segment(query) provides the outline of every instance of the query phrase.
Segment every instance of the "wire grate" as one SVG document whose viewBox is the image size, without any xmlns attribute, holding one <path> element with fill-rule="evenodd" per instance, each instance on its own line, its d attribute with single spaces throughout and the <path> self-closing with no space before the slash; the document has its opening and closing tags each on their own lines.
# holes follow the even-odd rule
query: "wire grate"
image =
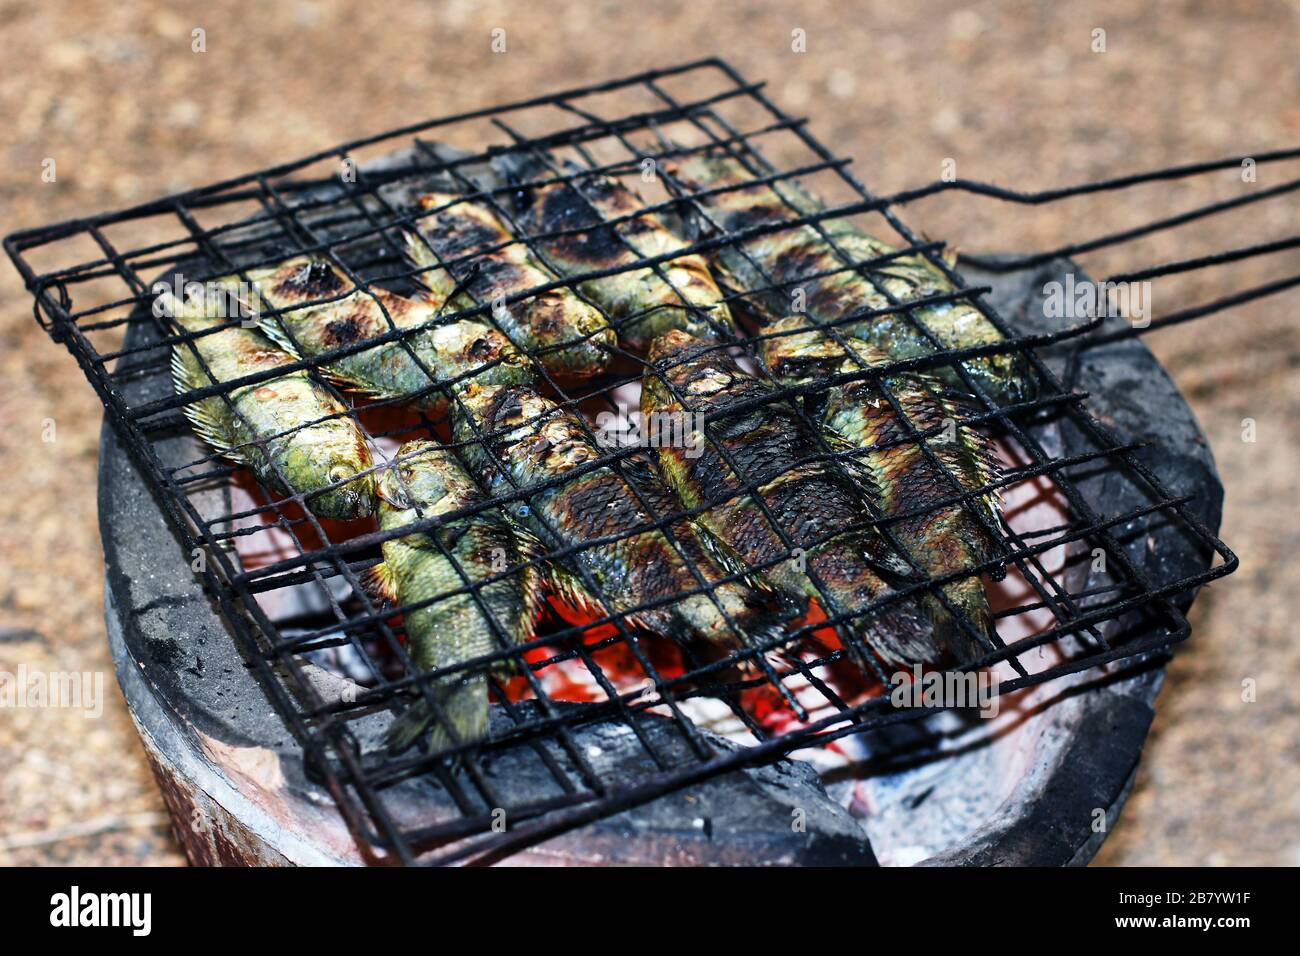
<svg viewBox="0 0 1300 956">
<path fill-rule="evenodd" d="M 273 497 L 189 434 L 182 407 L 303 368 L 319 378 L 322 366 L 387 342 L 398 343 L 430 379 L 420 398 L 441 395 L 450 410 L 433 413 L 406 400 L 338 396 L 377 453 L 373 471 L 388 469 L 401 442 L 430 436 L 450 448 L 490 447 L 489 433 L 454 441 L 447 422 L 462 402 L 455 382 L 439 381 L 409 344 L 418 329 L 395 323 L 380 293 L 414 291 L 420 274 L 403 253 L 403 235 L 433 214 L 411 200 L 432 187 L 493 210 L 537 260 L 549 265 L 548 241 L 605 229 L 637 255 L 633 264 L 547 281 L 495 303 L 478 299 L 427 324 L 477 317 L 501 328 L 497 311 L 552 289 L 571 289 L 620 330 L 644 315 L 612 316 L 583 295 L 581 283 L 601 275 L 648 268 L 671 286 L 667 263 L 806 224 L 837 250 L 840 270 L 864 275 L 902 257 L 921 257 L 950 280 L 953 288 L 903 300 L 880 287 L 885 302 L 836 319 L 825 331 L 853 356 L 844 324 L 894 315 L 928 338 L 929 354 L 845 372 L 808 385 L 773 385 L 752 407 L 778 403 L 803 415 L 800 399 L 846 382 L 871 379 L 907 426 L 897 444 L 920 448 L 951 488 L 933 507 L 969 510 L 997 543 L 997 553 L 981 564 L 931 577 L 909 556 L 917 580 L 885 602 L 926 594 L 940 601 L 975 641 L 982 635 L 942 589 L 953 581 L 1006 569 L 1025 584 L 1025 600 L 998 613 L 999 627 L 1031 614 L 1043 623 L 1015 639 L 987 641 L 980 665 L 1001 667 L 1003 693 L 1165 647 L 1189 632 L 1178 602 L 1197 586 L 1231 571 L 1237 559 L 1136 456 L 1088 414 L 1085 395 L 1066 389 L 1034 351 L 1070 337 L 1098 334 L 1095 317 L 1046 334 L 1013 330 L 987 302 L 988 287 L 967 287 L 942 255 L 942 244 L 915 237 L 895 214 L 896 207 L 948 190 L 1031 204 L 1229 167 L 1227 161 L 1039 194 L 1015 193 L 974 182 L 940 183 L 882 198 L 871 193 L 811 134 L 723 61 L 709 60 L 407 127 L 135 208 L 14 234 L 4 244 L 34 295 L 36 319 L 74 354 L 179 533 L 183 554 L 205 555 L 203 578 L 280 712 L 362 841 L 403 862 L 453 862 L 522 845 L 726 771 L 914 715 L 866 688 L 890 679 L 882 664 L 844 685 L 849 656 L 823 639 L 827 628 L 872 607 L 793 622 L 783 634 L 756 640 L 727 618 L 738 639 L 723 655 L 655 640 L 628 622 L 642 607 L 577 622 L 550 608 L 536 639 L 517 645 L 482 600 L 483 587 L 585 549 L 548 529 L 547 553 L 476 582 L 456 565 L 466 593 L 493 623 L 496 651 L 421 675 L 406 650 L 398 617 L 421 607 L 382 608 L 360 582 L 385 541 L 487 509 L 527 509 L 559 481 L 520 483 L 480 504 L 394 530 L 318 518 L 298 496 Z M 175 394 L 165 373 L 173 346 L 189 347 L 205 333 L 178 330 L 156 311 L 155 282 L 210 282 L 304 255 L 323 257 L 357 290 L 380 304 L 389 332 L 245 377 Z M 642 257 L 613 226 L 647 213 L 709 220 L 708 195 L 676 181 L 665 163 L 707 151 L 736 158 L 759 186 L 805 181 L 830 201 L 826 208 L 732 230 L 716 228 L 661 256 Z M 616 413 L 650 368 L 644 354 L 619 344 L 605 373 L 580 381 L 556 377 L 534 352 L 527 356 L 543 391 L 580 420 L 601 456 L 562 477 L 612 467 L 650 520 L 613 537 L 659 530 L 695 575 L 696 593 L 716 600 L 721 581 L 703 578 L 672 529 L 720 501 L 664 513 L 628 476 L 648 454 L 641 446 L 611 447 L 592 424 L 601 413 Z M 436 678 L 484 672 L 507 720 L 483 745 L 395 755 L 376 747 L 360 726 L 415 693 L 442 711 L 429 689 Z M 929 447 L 938 430 L 913 428 L 887 380 L 892 372 L 950 369 L 975 399 L 956 424 L 995 434 L 1017 461 L 982 488 L 963 486 Z M 1128 558 L 1119 530 L 1153 516 L 1181 525 L 1218 563 L 1198 574 L 1157 582 Z M 587 202 L 595 222 L 547 234 L 528 230 L 517 221 L 512 198 L 521 190 L 556 182 L 568 184 Z M 653 768 L 634 778 L 603 774 L 573 738 L 574 727 L 616 720 L 635 734 Z M 1011 493 L 1036 482 L 1050 483 L 1065 521 L 1047 528 L 994 527 L 973 503 L 991 491 Z M 948 350 L 916 317 L 918 308 L 956 302 L 971 303 L 1003 334 L 1002 342 Z M 1023 355 L 1038 386 L 1032 399 L 1002 403 L 968 372 L 967 361 L 995 354 Z M 554 786 L 519 801 L 499 792 L 483 763 L 522 747 L 544 763 Z M 1078 474 L 1102 467 L 1143 489 L 1147 506 L 1101 514 L 1075 487 Z M 396 784 L 430 773 L 457 808 L 443 819 L 411 821 L 394 806 Z M 646 203 L 623 218 L 605 218 L 583 193 L 593 171 L 633 183 Z M 708 415 L 703 432 L 781 540 L 788 561 L 797 546 L 758 491 L 769 479 L 728 456 Z M 1115 278 L 1146 279 L 1270 254 L 1298 245 L 1286 240 L 1130 272 Z M 996 267 L 1020 268 L 1117 243 L 1219 211 L 1208 206 L 1179 217 Z M 894 240 L 895 249 L 865 260 L 838 247 L 826 224 L 846 217 L 862 221 L 867 232 Z M 699 725 L 700 701 L 719 701 L 749 740 L 744 749 L 719 749 Z M 1107 555 L 1112 579 L 1103 587 L 1071 591 L 1056 557 L 1075 562 L 1097 550 Z M 326 698 L 308 672 L 322 661 L 345 661 L 361 690 L 345 699 Z M 1207 314 L 1295 285 L 1289 278 L 1156 320 L 1154 327 Z M 1040 426 L 1065 419 L 1087 439 L 1088 450 L 1068 456 L 1044 446 Z M 769 276 L 767 286 L 726 291 L 725 301 L 741 316 L 757 315 L 759 298 L 789 285 Z M 450 260 L 430 245 L 438 264 L 470 291 L 481 252 Z M 538 172 L 531 181 L 493 179 L 493 160 L 526 156 Z M 752 351 L 769 333 L 748 319 L 718 349 Z M 688 746 L 685 761 L 646 727 L 666 721 Z M 758 694 L 774 695 L 789 720 L 773 724 L 752 705 Z M 868 520 L 905 557 L 894 530 L 907 514 Z M 856 453 L 823 445 L 815 460 L 838 466 Z M 565 695 L 560 673 L 586 681 L 579 706 Z M 1243 204 L 1286 194 L 1274 188 L 1251 193 Z M 1296 151 L 1256 156 L 1259 163 L 1295 158 Z M 502 834 L 492 828 L 501 809 L 512 825 Z M 1031 651 L 1058 649 L 1050 663 Z M 212 489 L 230 491 L 219 508 Z"/>
</svg>

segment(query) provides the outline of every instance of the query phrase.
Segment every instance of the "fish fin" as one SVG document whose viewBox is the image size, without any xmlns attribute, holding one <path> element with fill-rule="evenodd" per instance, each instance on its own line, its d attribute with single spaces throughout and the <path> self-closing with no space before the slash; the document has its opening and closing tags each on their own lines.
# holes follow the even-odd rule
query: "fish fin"
<svg viewBox="0 0 1300 956">
<path fill-rule="evenodd" d="M 543 613 L 546 595 L 550 582 L 546 563 L 537 563 L 521 571 L 522 578 L 520 583 L 523 589 L 526 614 L 528 622 L 528 632 L 525 639 L 530 641 L 535 635 L 535 628 Z M 526 562 L 544 558 L 546 549 L 540 539 L 534 534 L 507 517 L 503 518 L 516 542 L 521 556 Z"/>
<path fill-rule="evenodd" d="M 382 562 L 362 571 L 359 577 L 363 589 L 374 599 L 384 605 L 395 606 L 399 603 L 397 588 L 396 576 L 388 562 Z"/>
<path fill-rule="evenodd" d="M 454 726 L 462 744 L 476 743 L 488 737 L 488 707 L 486 681 L 481 676 L 473 680 L 438 682 L 430 686 L 430 692 L 437 695 L 445 716 Z M 455 746 L 450 733 L 438 718 L 429 702 L 421 697 L 394 719 L 385 735 L 385 744 L 391 753 L 399 753 L 416 744 L 423 736 L 426 740 L 429 752 L 437 753 Z"/>
<path fill-rule="evenodd" d="M 557 597 L 564 604 L 579 614 L 597 620 L 603 619 L 609 616 L 610 612 L 603 603 L 589 589 L 577 573 L 559 561 L 547 561 L 543 571 L 548 591 Z"/>
<path fill-rule="evenodd" d="M 174 390 L 181 394 L 216 382 L 206 375 L 196 364 L 192 364 L 186 361 L 186 354 L 192 355 L 192 344 L 178 344 L 173 347 L 171 355 L 171 370 Z M 201 380 L 207 378 L 206 382 Z"/>
<path fill-rule="evenodd" d="M 210 405 L 211 399 L 185 406 L 182 410 L 197 436 L 226 459 L 236 464 L 244 465 L 248 464 L 247 456 L 231 444 L 224 434 L 224 427 L 216 415 L 211 412 Z"/>
<path fill-rule="evenodd" d="M 706 553 L 723 570 L 729 575 L 743 570 L 746 566 L 739 556 L 727 546 L 711 531 L 706 527 L 688 519 L 689 528 L 695 539 Z"/>
<path fill-rule="evenodd" d="M 934 636 L 958 664 L 965 665 L 981 658 L 997 647 L 995 618 L 988 604 L 982 583 L 978 577 L 971 577 L 945 586 L 944 591 L 951 603 L 959 609 L 980 637 L 979 641 L 970 635 L 958 619 L 930 595 L 924 603 L 934 624 Z M 988 642 L 985 647 L 981 641 Z"/>
<path fill-rule="evenodd" d="M 728 577 L 739 574 L 745 575 L 739 579 L 750 589 L 772 599 L 783 599 L 784 597 L 762 573 L 752 571 L 742 557 L 729 545 L 707 527 L 691 520 L 689 524 L 694 537 L 700 547 L 724 573 Z"/>
<path fill-rule="evenodd" d="M 981 487 L 995 483 L 1001 477 L 1002 463 L 995 444 L 987 432 L 974 425 L 958 425 L 956 432 L 956 449 L 951 443 L 931 444 L 939 458 L 974 487 Z M 936 390 L 934 394 L 946 417 L 950 417 L 955 421 L 978 413 L 974 403 Z M 1000 520 L 1002 489 L 994 488 L 980 498 L 977 504 L 985 509 L 987 515 L 994 524 Z"/>
<path fill-rule="evenodd" d="M 404 231 L 404 252 L 406 257 L 411 264 L 425 273 L 441 267 L 440 266 L 429 245 L 423 237 L 414 229 Z M 412 278 L 425 286 L 422 277 L 418 274 Z"/>
<path fill-rule="evenodd" d="M 386 732 L 384 740 L 385 745 L 392 754 L 400 753 L 412 747 L 434 720 L 431 706 L 421 698 L 396 717 Z"/>
<path fill-rule="evenodd" d="M 371 383 L 327 367 L 315 369 L 331 383 L 368 399 L 379 400 L 404 398 L 401 392 L 392 392 L 376 387 Z"/>
<path fill-rule="evenodd" d="M 883 494 L 878 481 L 860 457 L 848 453 L 861 450 L 859 446 L 849 440 L 839 432 L 828 426 L 824 426 L 821 430 L 827 445 L 833 453 L 842 454 L 838 461 L 860 492 L 867 500 L 875 502 L 882 500 Z"/>
<path fill-rule="evenodd" d="M 258 319 L 258 326 L 261 332 L 280 349 L 296 359 L 302 359 L 301 353 L 282 326 L 280 316 L 274 317 L 262 317 Z"/>
<path fill-rule="evenodd" d="M 859 457 L 852 455 L 847 455 L 840 459 L 842 465 L 863 493 L 873 501 L 881 500 L 882 494 L 877 478 Z M 855 445 L 828 431 L 828 444 L 834 452 L 845 452 L 857 450 Z"/>
<path fill-rule="evenodd" d="M 214 403 L 222 403 L 222 398 L 214 396 L 184 405 L 181 410 L 198 437 L 225 458 L 237 464 L 247 464 L 247 458 L 233 446 L 226 433 L 225 426 L 213 410 Z M 180 394 L 214 384 L 196 365 L 186 361 L 181 349 L 189 346 L 178 346 L 173 348 L 171 358 L 171 369 L 174 388 Z"/>
<path fill-rule="evenodd" d="M 908 601 L 895 604 L 870 616 L 851 618 L 845 623 L 852 632 L 880 662 L 887 665 L 922 663 L 932 664 L 939 662 L 943 649 L 935 639 L 934 627 L 930 619 L 917 602 Z M 873 672 L 870 662 L 863 659 L 853 642 L 845 642 L 845 648 L 867 673 Z"/>
<path fill-rule="evenodd" d="M 546 606 L 546 596 L 548 589 L 548 577 L 540 566 L 535 566 L 522 572 L 523 578 L 522 584 L 524 596 L 525 615 L 527 623 L 523 639 L 524 643 L 537 637 L 537 626 L 543 617 Z M 513 658 L 506 661 L 509 671 L 517 670 L 519 659 Z"/>
</svg>

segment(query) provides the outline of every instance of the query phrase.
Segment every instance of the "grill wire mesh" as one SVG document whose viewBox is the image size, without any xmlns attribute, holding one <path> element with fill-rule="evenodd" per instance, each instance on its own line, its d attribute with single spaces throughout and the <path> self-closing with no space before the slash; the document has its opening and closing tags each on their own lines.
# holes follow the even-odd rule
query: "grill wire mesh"
<svg viewBox="0 0 1300 956">
<path fill-rule="evenodd" d="M 824 675 L 845 652 L 801 653 L 824 622 L 804 623 L 768 645 L 749 643 L 714 661 L 681 647 L 679 667 L 667 667 L 654 639 L 632 631 L 622 614 L 576 626 L 553 616 L 537 640 L 515 647 L 498 634 L 499 651 L 433 674 L 418 675 L 405 649 L 397 609 L 378 606 L 361 588 L 361 573 L 378 562 L 381 541 L 435 525 L 437 518 L 388 532 L 340 525 L 246 484 L 252 504 L 215 514 L 201 491 L 238 480 L 237 471 L 204 445 L 200 457 L 173 467 L 156 454 L 159 441 L 186 431 L 182 406 L 299 367 L 313 369 L 376 344 L 373 339 L 241 380 L 176 395 L 168 388 L 142 393 L 129 384 L 166 368 L 172 346 L 195 339 L 154 316 L 152 282 L 176 270 L 198 283 L 306 253 L 325 257 L 360 289 L 407 290 L 416 271 L 402 256 L 402 233 L 424 213 L 393 198 L 437 175 L 496 211 L 542 263 L 549 257 L 537 237 L 514 227 L 509 186 L 483 188 L 468 172 L 494 155 L 514 151 L 540 161 L 546 179 L 574 182 L 592 169 L 625 179 L 648 198 L 646 209 L 676 216 L 689 205 L 706 218 L 708 210 L 663 171 L 648 185 L 643 164 L 714 148 L 739 159 L 759 183 L 805 180 L 831 202 L 823 212 L 791 214 L 820 230 L 827 220 L 852 216 L 880 238 L 897 237 L 898 255 L 921 255 L 953 280 L 953 291 L 860 314 L 898 314 L 927 335 L 912 313 L 919 305 L 966 300 L 1003 331 L 1006 341 L 975 349 L 947 351 L 891 365 L 886 370 L 954 368 L 978 402 L 960 426 L 987 429 L 1018 449 L 1022 459 L 992 485 L 968 491 L 953 478 L 950 500 L 983 520 L 971 499 L 1045 477 L 1058 487 L 1068 522 L 1030 534 L 992 527 L 1001 554 L 956 576 L 979 575 L 1004 561 L 1035 593 L 1033 602 L 998 612 L 1000 621 L 1034 610 L 1051 615 L 1049 628 L 988 649 L 982 664 L 1005 662 L 1015 673 L 1000 686 L 1006 692 L 1168 646 L 1189 632 L 1175 599 L 1234 568 L 1236 559 L 1140 461 L 1087 413 L 1086 397 L 1066 390 L 1033 351 L 1058 339 L 1095 332 L 1097 321 L 1076 323 L 1050 335 L 1017 335 L 985 301 L 986 288 L 968 288 L 940 255 L 941 243 L 920 240 L 895 216 L 896 207 L 942 191 L 960 190 L 1008 202 L 1042 204 L 1089 192 L 1229 168 L 1235 159 L 1039 194 L 1016 193 L 972 181 L 940 182 L 889 197 L 874 196 L 796 120 L 723 61 L 708 60 L 501 107 L 423 123 L 125 211 L 14 234 L 5 245 L 36 298 L 36 318 L 75 355 L 179 534 L 183 560 L 205 555 L 202 576 L 281 714 L 362 842 L 402 862 L 453 862 L 535 841 L 742 765 L 752 765 L 907 716 L 881 695 L 846 699 Z M 431 678 L 485 670 L 512 727 L 481 746 L 394 755 L 361 743 L 352 723 L 422 693 L 432 706 Z M 1156 583 L 1128 560 L 1115 529 L 1152 514 L 1181 525 L 1219 561 L 1200 575 Z M 557 381 L 534 361 L 542 389 L 565 408 L 618 411 L 617 388 L 640 381 L 645 357 L 621 347 L 610 372 L 579 383 Z M 573 739 L 573 728 L 603 720 L 622 722 L 637 737 L 653 770 L 619 779 L 600 772 Z M 432 436 L 451 446 L 444 417 L 397 409 L 397 400 L 365 402 L 341 392 L 347 411 L 374 443 Z M 994 352 L 1024 352 L 1039 383 L 1038 398 L 1005 407 L 990 397 L 957 361 Z M 546 765 L 555 785 L 520 802 L 497 793 L 482 761 L 516 747 L 529 749 Z M 984 265 L 1017 269 L 1120 242 L 1295 189 L 1294 183 L 1036 256 Z M 1072 474 L 1103 467 L 1144 488 L 1151 504 L 1137 512 L 1099 514 L 1076 490 Z M 1043 557 L 1061 546 L 1106 555 L 1113 581 L 1102 593 L 1068 594 Z M 431 773 L 457 808 L 445 818 L 410 823 L 389 804 L 395 783 Z M 720 701 L 753 738 L 749 748 L 719 749 L 685 710 L 700 697 Z M 363 689 L 352 698 L 327 699 L 309 677 L 307 663 L 347 650 Z M 1054 415 L 1069 419 L 1094 446 L 1088 454 L 1054 458 L 1029 425 Z M 1146 280 L 1296 247 L 1290 240 L 1135 271 L 1112 279 Z M 545 675 L 561 665 L 584 669 L 597 690 L 584 706 L 565 706 L 548 691 Z M 1152 328 L 1193 318 L 1295 286 L 1298 276 L 1161 317 Z M 777 727 L 758 718 L 745 703 L 758 688 L 776 693 L 801 719 Z M 304 587 L 318 593 L 322 610 L 298 620 L 271 612 L 276 596 Z M 685 250 L 701 252 L 791 226 L 785 221 L 705 237 Z M 668 721 L 687 747 L 671 754 L 643 727 L 650 719 Z M 543 488 L 527 485 L 489 500 L 488 509 L 524 506 Z M 1025 662 L 1027 652 L 1058 643 L 1071 650 L 1050 667 Z M 1133 641 L 1104 636 L 1101 625 L 1128 615 L 1138 622 Z M 598 463 L 621 469 L 644 449 L 609 447 Z M 494 322 L 492 303 L 480 302 L 438 321 L 475 316 Z M 785 403 L 823 384 L 775 388 L 769 401 Z M 420 137 L 430 133 L 470 150 L 457 159 Z M 924 441 L 934 436 L 911 428 L 907 437 L 947 474 Z M 775 150 L 806 159 L 777 167 L 763 157 Z M 926 579 L 912 587 L 940 597 L 944 579 Z M 728 294 L 738 313 L 761 288 Z M 844 255 L 843 270 L 879 265 L 893 256 L 863 262 Z M 745 491 L 766 512 L 752 479 L 736 469 Z M 641 259 L 629 269 L 652 267 L 668 282 L 662 261 Z M 248 560 L 263 538 L 274 560 Z M 400 149 L 401 161 L 370 164 L 370 158 Z M 678 513 L 655 516 L 668 538 Z M 1260 163 L 1296 157 L 1295 151 L 1254 157 Z M 622 672 L 607 667 L 613 649 L 622 652 Z M 504 833 L 492 829 L 500 809 L 511 823 Z M 514 661 L 517 679 L 489 667 Z M 577 287 L 582 275 L 539 287 Z M 748 325 L 736 342 L 751 345 L 757 336 Z M 412 331 L 394 329 L 386 338 L 405 342 Z M 864 368 L 844 379 L 880 376 Z M 461 574 L 472 596 L 482 587 Z M 136 324 L 149 333 L 125 340 Z M 551 540 L 552 557 L 569 553 Z"/>
</svg>

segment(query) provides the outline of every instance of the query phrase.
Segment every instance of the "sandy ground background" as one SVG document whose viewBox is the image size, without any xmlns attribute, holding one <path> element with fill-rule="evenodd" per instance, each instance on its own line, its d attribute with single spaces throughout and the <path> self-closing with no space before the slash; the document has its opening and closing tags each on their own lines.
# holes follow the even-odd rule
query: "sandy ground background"
<svg viewBox="0 0 1300 956">
<path fill-rule="evenodd" d="M 956 159 L 958 175 L 1031 190 L 1197 159 L 1218 158 L 1300 144 L 1300 4 L 1293 2 L 1117 4 L 746 3 L 267 3 L 57 2 L 0 2 L 0 231 L 8 231 L 151 199 L 429 116 L 509 100 L 706 55 L 725 55 L 789 110 L 811 116 L 812 129 L 881 193 L 935 180 L 945 157 Z M 1300 542 L 1295 515 L 1300 343 L 1295 292 L 1148 338 L 1185 390 L 1210 438 L 1228 491 L 1223 536 L 1241 554 L 1241 571 L 1202 595 L 1193 612 L 1194 637 L 1173 663 L 1133 796 L 1098 863 L 1300 864 L 1300 757 L 1297 732 L 1300 644 L 1293 638 Z M 102 410 L 70 357 L 39 331 L 16 273 L 0 265 L 0 615 L 0 666 L 102 672 L 109 693 L 101 720 L 62 710 L 0 711 L 0 862 L 182 864 L 112 675 L 102 620 L 102 564 L 95 509 L 96 453 Z M 910 223 L 967 250 L 1042 250 L 1248 188 L 1232 173 L 1035 211 L 965 198 L 932 199 L 903 211 Z M 1083 260 L 1096 275 L 1295 233 L 1295 196 Z M 1298 269 L 1292 253 L 1157 286 L 1157 314 Z M 1300 164 L 1260 168 L 1258 189 L 1296 177 Z M 494 28 L 506 29 L 507 53 L 490 52 Z M 206 30 L 207 52 L 191 52 L 191 30 Z M 806 30 L 807 53 L 790 50 L 794 29 Z M 1257 442 L 1242 441 L 1242 419 L 1256 421 Z M 1106 53 L 1090 49 L 1095 28 L 1106 29 Z M 41 181 L 46 157 L 56 159 L 57 182 Z M 1257 681 L 1257 700 L 1240 699 L 1244 678 Z M 56 441 L 41 441 L 47 418 L 56 422 Z"/>
</svg>

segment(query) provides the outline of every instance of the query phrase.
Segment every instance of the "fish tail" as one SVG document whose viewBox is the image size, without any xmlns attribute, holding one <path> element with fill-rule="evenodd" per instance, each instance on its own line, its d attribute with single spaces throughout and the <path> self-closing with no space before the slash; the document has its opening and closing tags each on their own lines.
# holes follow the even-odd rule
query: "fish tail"
<svg viewBox="0 0 1300 956">
<path fill-rule="evenodd" d="M 863 616 L 848 619 L 840 625 L 840 631 L 847 629 L 857 641 L 845 641 L 845 646 L 855 658 L 860 658 L 859 642 L 877 658 L 877 664 L 894 665 L 930 664 L 938 661 L 941 656 L 941 649 L 937 641 L 934 626 L 916 601 L 904 601 L 895 603 Z M 859 664 L 867 672 L 874 671 L 874 666 L 871 662 L 859 659 Z"/>
<path fill-rule="evenodd" d="M 754 626 L 748 629 L 751 645 L 760 649 L 765 657 L 780 663 L 785 659 L 793 659 L 798 654 L 798 642 L 789 638 L 791 621 L 772 620 Z"/>
<path fill-rule="evenodd" d="M 488 709 L 486 679 L 481 674 L 466 678 L 456 678 L 434 685 L 432 692 L 438 699 L 445 716 L 454 729 L 460 745 L 476 743 L 488 737 Z M 437 717 L 428 700 L 421 698 L 396 718 L 390 726 L 385 737 L 385 743 L 391 753 L 399 753 L 416 744 L 423 737 L 431 754 L 444 751 L 457 745 L 447 727 Z"/>
<path fill-rule="evenodd" d="M 953 614 L 935 597 L 929 595 L 923 602 L 933 622 L 936 642 L 944 648 L 958 664 L 967 664 L 982 657 L 997 645 L 994 641 L 997 635 L 995 620 L 979 577 L 971 577 L 946 585 L 943 592 L 949 603 L 957 609 L 977 635 L 978 639 L 970 633 L 958 616 Z"/>
</svg>

